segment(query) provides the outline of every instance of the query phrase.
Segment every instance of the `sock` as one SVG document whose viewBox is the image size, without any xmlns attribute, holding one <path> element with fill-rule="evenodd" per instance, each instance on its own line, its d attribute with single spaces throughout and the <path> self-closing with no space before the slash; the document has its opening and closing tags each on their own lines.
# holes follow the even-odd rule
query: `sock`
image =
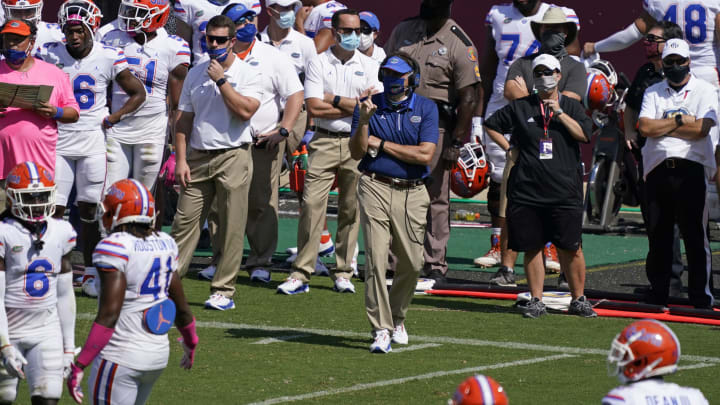
<svg viewBox="0 0 720 405">
<path fill-rule="evenodd" d="M 506 270 L 511 273 L 514 273 L 514 269 L 511 267 L 506 267 Z"/>
<path fill-rule="evenodd" d="M 501 233 L 501 229 L 503 228 L 493 228 L 495 227 L 491 228 L 492 232 L 492 235 L 500 235 Z"/>
</svg>

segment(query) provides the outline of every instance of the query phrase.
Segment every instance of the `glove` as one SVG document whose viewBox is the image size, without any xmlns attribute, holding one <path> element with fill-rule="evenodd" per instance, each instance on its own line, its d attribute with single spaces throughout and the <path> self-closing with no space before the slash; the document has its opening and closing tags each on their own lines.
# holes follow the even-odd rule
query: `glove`
<svg viewBox="0 0 720 405">
<path fill-rule="evenodd" d="M 73 399 L 80 405 L 84 396 L 81 385 L 84 374 L 83 370 L 74 363 L 70 363 L 70 373 L 66 379 L 66 383 L 68 391 Z"/>
<path fill-rule="evenodd" d="M 164 184 L 168 187 L 172 187 L 175 183 L 175 168 L 176 164 L 175 153 L 173 152 L 168 158 L 163 165 L 160 171 L 160 177 L 164 179 Z"/>
<path fill-rule="evenodd" d="M 307 130 L 304 135 L 300 143 L 301 147 L 303 145 L 307 145 L 311 141 L 314 136 L 315 132 L 311 130 Z"/>
<path fill-rule="evenodd" d="M 3 365 L 8 374 L 12 377 L 17 378 L 25 379 L 25 375 L 23 371 L 23 365 L 27 365 L 27 361 L 24 357 L 15 347 L 11 345 L 6 345 L 1 351 L 3 358 Z"/>
<path fill-rule="evenodd" d="M 65 351 L 63 355 L 63 379 L 67 379 L 71 372 L 71 365 L 74 361 L 75 353 L 74 351 Z"/>
<path fill-rule="evenodd" d="M 181 368 L 188 369 L 192 368 L 194 361 L 195 350 L 197 345 L 190 343 L 190 346 L 185 342 L 183 338 L 178 338 L 177 341 L 181 344 L 184 351 L 184 354 L 181 360 L 180 364 Z"/>
</svg>

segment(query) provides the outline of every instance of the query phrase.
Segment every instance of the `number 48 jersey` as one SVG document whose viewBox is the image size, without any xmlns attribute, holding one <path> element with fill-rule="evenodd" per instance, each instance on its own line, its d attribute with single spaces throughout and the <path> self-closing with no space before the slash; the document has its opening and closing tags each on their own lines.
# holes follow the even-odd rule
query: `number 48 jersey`
<svg viewBox="0 0 720 405">
<path fill-rule="evenodd" d="M 124 366 L 138 370 L 154 370 L 166 367 L 169 350 L 167 335 L 156 335 L 147 331 L 143 323 L 143 311 L 168 299 L 168 291 L 173 272 L 177 271 L 177 260 L 178 252 L 176 243 L 169 235 L 163 232 L 156 233 L 143 239 L 124 232 L 116 232 L 99 242 L 93 254 L 93 264 L 101 271 L 119 271 L 124 273 L 126 280 L 126 287 L 122 309 L 111 340 L 101 353 L 103 358 Z"/>
</svg>

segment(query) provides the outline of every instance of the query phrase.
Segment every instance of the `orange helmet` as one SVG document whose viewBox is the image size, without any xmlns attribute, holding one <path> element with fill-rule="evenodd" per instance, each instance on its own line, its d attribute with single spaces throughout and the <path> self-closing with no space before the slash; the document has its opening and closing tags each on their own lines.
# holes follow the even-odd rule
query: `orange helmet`
<svg viewBox="0 0 720 405">
<path fill-rule="evenodd" d="M 491 171 L 491 165 L 486 159 L 482 145 L 478 143 L 466 143 L 460 150 L 460 155 L 457 162 L 453 168 L 451 174 L 451 190 L 457 195 L 464 198 L 470 198 L 481 192 L 485 188 L 489 185 L 489 175 Z"/>
<path fill-rule="evenodd" d="M 127 32 L 137 32 L 141 31 L 148 32 L 153 32 L 165 25 L 170 15 L 170 5 L 168 0 L 122 0 L 119 8 L 118 15 L 120 28 Z"/>
<path fill-rule="evenodd" d="M 66 0 L 61 6 L 58 12 L 58 21 L 61 27 L 64 27 L 68 22 L 77 23 L 83 23 L 93 35 L 101 24 L 102 14 L 99 8 L 90 0 Z"/>
<path fill-rule="evenodd" d="M 33 162 L 24 162 L 14 167 L 7 176 L 6 183 L 7 204 L 13 216 L 22 220 L 30 222 L 41 222 L 52 216 L 55 211 L 55 194 L 56 188 L 52 174 L 43 167 Z"/>
<path fill-rule="evenodd" d="M 618 82 L 616 71 L 610 62 L 600 59 L 593 62 L 590 66 L 587 73 L 587 88 L 584 97 L 584 104 L 587 109 L 601 111 L 607 106 L 616 100 L 615 86 Z"/>
<path fill-rule="evenodd" d="M 105 231 L 111 231 L 119 225 L 128 223 L 153 224 L 155 217 L 155 205 L 154 198 L 146 187 L 138 181 L 133 179 L 124 179 L 114 183 L 107 192 L 102 204 L 98 205 L 101 212 L 101 224 Z"/>
<path fill-rule="evenodd" d="M 674 332 L 662 323 L 654 320 L 639 320 L 629 325 L 613 340 L 608 358 L 608 370 L 611 375 L 617 375 L 620 380 L 625 383 L 640 380 L 659 375 L 670 374 L 676 371 L 680 355 L 680 344 Z"/>
<path fill-rule="evenodd" d="M 482 375 L 474 375 L 463 381 L 457 388 L 449 404 L 454 405 L 507 405 L 509 401 L 503 387 L 496 381 L 490 377 Z"/>
<path fill-rule="evenodd" d="M 25 19 L 37 24 L 41 21 L 41 17 L 43 4 L 43 0 L 2 0 L 2 6 L 5 13 L 5 20 L 18 19 Z"/>
</svg>

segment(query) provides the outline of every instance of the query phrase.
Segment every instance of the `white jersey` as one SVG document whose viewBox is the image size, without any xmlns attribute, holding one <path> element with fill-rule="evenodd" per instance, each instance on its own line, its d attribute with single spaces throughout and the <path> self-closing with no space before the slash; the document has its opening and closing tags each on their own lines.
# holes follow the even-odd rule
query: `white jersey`
<svg viewBox="0 0 720 405">
<path fill-rule="evenodd" d="M 274 45 L 267 32 L 267 26 L 264 31 L 260 34 L 262 42 L 275 46 L 279 51 L 289 57 L 295 68 L 297 75 L 305 73 L 309 61 L 317 57 L 317 51 L 313 40 L 293 29 L 291 29 L 286 37 L 278 44 Z"/>
<path fill-rule="evenodd" d="M 643 6 L 647 13 L 658 21 L 667 20 L 678 24 L 682 29 L 686 40 L 690 46 L 690 58 L 692 66 L 705 66 L 715 68 L 717 63 L 715 41 L 715 20 L 720 11 L 720 0 L 643 0 Z"/>
<path fill-rule="evenodd" d="M 700 390 L 693 388 L 680 386 L 676 384 L 657 379 L 647 379 L 641 381 L 618 387 L 610 391 L 602 400 L 602 405 L 651 405 L 656 404 L 661 405 L 666 404 L 689 405 L 707 405 L 709 403 Z"/>
<path fill-rule="evenodd" d="M 159 232 L 143 239 L 124 232 L 116 232 L 99 242 L 93 254 L 93 264 L 101 271 L 119 271 L 125 274 L 126 288 L 122 309 L 111 339 L 101 353 L 102 358 L 136 370 L 152 370 L 165 368 L 170 350 L 167 335 L 158 335 L 148 332 L 143 324 L 143 311 L 168 299 L 168 290 L 173 271 L 177 271 L 177 262 L 178 250 L 175 241 L 167 233 Z"/>
<path fill-rule="evenodd" d="M 79 120 L 74 123 L 58 123 L 58 138 L 56 151 L 59 155 L 74 156 L 84 156 L 90 154 L 105 153 L 105 141 L 101 131 L 102 121 L 108 115 L 107 100 L 107 90 L 118 74 L 128 68 L 128 63 L 122 50 L 95 42 L 89 54 L 85 57 L 79 60 L 70 55 L 64 43 L 57 42 L 52 44 L 42 52 L 41 57 L 44 61 L 54 64 L 68 75 L 77 102 L 80 108 Z M 89 136 L 78 136 L 85 133 Z"/>
<path fill-rule="evenodd" d="M 493 91 L 489 105 L 493 104 L 492 112 L 488 106 L 486 118 L 507 103 L 503 95 L 507 73 L 511 64 L 518 58 L 536 53 L 540 47 L 540 43 L 535 37 L 531 28 L 531 21 L 541 21 L 548 8 L 557 6 L 542 2 L 536 14 L 526 17 L 511 3 L 492 6 L 486 17 L 486 25 L 492 30 L 498 62 L 496 74 L 493 84 Z M 569 21 L 576 23 L 578 30 L 580 30 L 580 22 L 574 10 L 566 7 L 562 7 Z"/>
<path fill-rule="evenodd" d="M 65 42 L 65 37 L 59 24 L 40 21 L 37 25 L 37 33 L 33 52 L 33 56 L 38 56 L 42 53 L 43 49 L 48 47 L 51 44 L 57 42 Z"/>
<path fill-rule="evenodd" d="M 332 17 L 335 12 L 347 8 L 344 4 L 336 1 L 330 1 L 314 7 L 311 11 L 304 23 L 304 27 L 306 35 L 311 38 L 315 37 L 319 31 L 326 28 L 330 29 L 332 28 L 331 23 Z"/>
<path fill-rule="evenodd" d="M 207 22 L 213 17 L 221 14 L 224 9 L 230 2 L 226 1 L 196 0 L 176 0 L 174 4 L 173 10 L 175 17 L 182 21 L 192 28 L 192 42 L 193 66 L 208 60 L 206 39 L 205 36 Z"/>
</svg>

